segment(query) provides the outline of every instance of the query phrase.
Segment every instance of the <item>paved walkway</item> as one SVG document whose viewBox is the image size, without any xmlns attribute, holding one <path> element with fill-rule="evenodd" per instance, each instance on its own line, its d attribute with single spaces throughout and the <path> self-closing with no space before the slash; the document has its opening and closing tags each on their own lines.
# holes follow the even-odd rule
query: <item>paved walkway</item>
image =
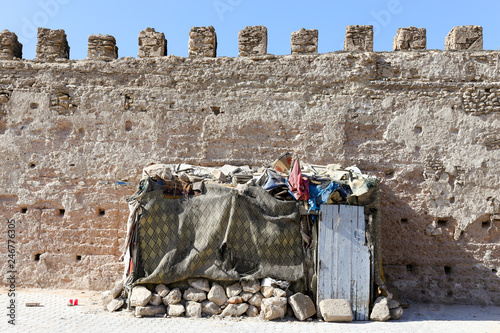
<svg viewBox="0 0 500 333">
<path fill-rule="evenodd" d="M 16 326 L 8 324 L 7 307 L 10 301 L 6 290 L 0 290 L 0 307 L 2 311 L 0 326 L 0 332 L 34 332 L 38 333 L 49 332 L 91 332 L 95 333 L 106 332 L 146 332 L 150 333 L 169 332 L 204 332 L 226 332 L 237 333 L 244 332 L 259 333 L 332 332 L 360 332 L 409 333 L 413 332 L 500 333 L 500 307 L 420 304 L 413 304 L 398 321 L 376 322 L 329 323 L 316 320 L 303 322 L 288 320 L 268 322 L 253 318 L 198 319 L 186 318 L 136 318 L 126 312 L 111 313 L 104 311 L 100 305 L 100 293 L 88 291 L 54 290 L 16 290 Z M 78 298 L 79 306 L 67 306 L 70 298 Z M 42 307 L 26 307 L 26 303 L 40 303 Z"/>
</svg>

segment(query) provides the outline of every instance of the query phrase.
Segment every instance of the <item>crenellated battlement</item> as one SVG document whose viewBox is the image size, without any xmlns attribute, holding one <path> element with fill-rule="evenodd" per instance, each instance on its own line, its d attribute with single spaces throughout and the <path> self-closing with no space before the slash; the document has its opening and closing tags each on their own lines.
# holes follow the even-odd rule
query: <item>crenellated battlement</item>
<svg viewBox="0 0 500 333">
<path fill-rule="evenodd" d="M 52 61 L 56 59 L 69 59 L 69 47 L 64 29 L 54 30 L 44 28 L 38 28 L 38 37 L 36 58 L 39 60 Z M 483 30 L 481 26 L 466 25 L 453 27 L 445 39 L 444 50 L 475 51 L 483 50 Z M 239 47 L 239 57 L 263 56 L 267 54 L 267 28 L 263 26 L 248 26 L 238 32 Z M 217 57 L 217 36 L 213 26 L 207 27 L 192 27 L 189 33 L 189 57 Z M 373 25 L 351 25 L 346 27 L 343 51 L 354 52 L 373 52 Z M 150 58 L 167 56 L 167 42 L 164 33 L 156 32 L 154 28 L 147 28 L 139 33 L 139 58 Z M 407 27 L 398 29 L 393 41 L 393 51 L 421 51 L 426 50 L 426 28 Z M 113 60 L 118 58 L 118 49 L 115 38 L 109 35 L 90 35 L 88 43 L 88 54 L 87 59 Z M 318 53 L 318 30 L 307 30 L 303 28 L 291 33 L 291 54 L 295 55 L 312 54 Z M 16 34 L 4 29 L 0 34 L 0 60 L 22 59 L 22 45 L 18 42 Z"/>
</svg>

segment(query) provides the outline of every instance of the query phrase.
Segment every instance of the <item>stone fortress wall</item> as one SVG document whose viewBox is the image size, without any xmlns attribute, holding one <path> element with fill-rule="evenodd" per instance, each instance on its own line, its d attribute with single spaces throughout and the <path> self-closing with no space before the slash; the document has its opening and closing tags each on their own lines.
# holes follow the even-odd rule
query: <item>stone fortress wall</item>
<svg viewBox="0 0 500 333">
<path fill-rule="evenodd" d="M 13 32 L 0 32 L 0 219 L 16 221 L 16 284 L 21 287 L 108 289 L 121 274 L 122 264 L 118 262 L 128 213 L 125 198 L 134 192 L 143 167 L 152 163 L 235 164 L 266 165 L 286 151 L 295 152 L 303 161 L 317 164 L 340 163 L 345 166 L 356 165 L 362 170 L 381 177 L 383 267 L 388 285 L 405 300 L 500 305 L 500 62 L 500 51 L 482 51 L 482 28 L 477 26 L 454 27 L 446 38 L 444 50 L 426 50 L 426 30 L 421 28 L 400 28 L 394 40 L 394 52 L 373 52 L 373 30 L 371 26 L 348 26 L 346 32 L 344 51 L 317 54 L 318 31 L 301 29 L 291 35 L 291 55 L 278 56 L 267 53 L 267 29 L 262 26 L 244 28 L 239 34 L 239 57 L 216 57 L 217 39 L 213 27 L 194 27 L 189 34 L 189 58 L 168 56 L 165 35 L 150 28 L 139 33 L 139 58 L 118 58 L 118 49 L 113 36 L 90 35 L 87 60 L 69 60 L 69 48 L 64 31 L 39 28 L 36 60 L 22 60 L 22 48 Z M 7 224 L 0 232 L 2 285 L 7 286 Z"/>
</svg>

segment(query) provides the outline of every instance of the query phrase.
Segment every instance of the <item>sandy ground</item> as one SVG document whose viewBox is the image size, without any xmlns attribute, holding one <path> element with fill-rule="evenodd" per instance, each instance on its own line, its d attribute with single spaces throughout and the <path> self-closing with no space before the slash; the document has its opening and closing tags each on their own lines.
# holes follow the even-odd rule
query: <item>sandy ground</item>
<svg viewBox="0 0 500 333">
<path fill-rule="evenodd" d="M 15 325 L 8 324 L 8 306 L 11 299 L 6 289 L 0 289 L 0 306 L 4 313 L 0 317 L 0 332 L 146 332 L 284 332 L 288 333 L 299 332 L 405 332 L 500 333 L 500 307 L 492 306 L 443 305 L 435 304 L 412 304 L 405 312 L 402 318 L 396 321 L 378 322 L 327 323 L 317 319 L 302 322 L 290 319 L 269 322 L 254 318 L 164 318 L 160 317 L 150 318 L 135 318 L 130 312 L 124 311 L 109 314 L 100 304 L 100 292 L 75 290 L 24 289 L 16 290 L 16 301 Z M 70 299 L 78 299 L 79 306 L 68 306 Z M 26 307 L 26 303 L 40 303 L 40 307 Z"/>
</svg>

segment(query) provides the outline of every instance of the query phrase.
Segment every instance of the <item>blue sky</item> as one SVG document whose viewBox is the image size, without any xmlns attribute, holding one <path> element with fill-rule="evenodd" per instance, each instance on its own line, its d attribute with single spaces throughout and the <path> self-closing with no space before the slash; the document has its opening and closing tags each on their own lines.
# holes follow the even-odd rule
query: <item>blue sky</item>
<svg viewBox="0 0 500 333">
<path fill-rule="evenodd" d="M 457 1 L 399 0 L 303 1 L 295 0 L 281 1 L 239 0 L 143 1 L 115 0 L 31 0 L 3 1 L 0 17 L 0 30 L 7 29 L 16 33 L 23 44 L 23 58 L 31 59 L 35 58 L 36 42 L 36 27 L 41 26 L 53 29 L 64 29 L 68 37 L 71 59 L 84 59 L 87 55 L 88 36 L 92 34 L 110 34 L 116 38 L 120 57 L 129 56 L 136 57 L 138 50 L 138 33 L 146 27 L 152 27 L 165 34 L 168 42 L 168 54 L 187 57 L 188 33 L 192 26 L 214 26 L 218 37 L 218 56 L 238 56 L 238 31 L 249 25 L 265 25 L 268 30 L 268 53 L 279 55 L 290 54 L 290 33 L 302 28 L 319 30 L 319 53 L 342 50 L 346 25 L 358 24 L 374 24 L 374 51 L 391 51 L 393 38 L 398 28 L 413 26 L 427 28 L 427 49 L 444 49 L 444 38 L 453 26 L 468 25 L 482 25 L 484 35 L 484 49 L 498 50 L 500 46 L 500 1 Z"/>
</svg>

